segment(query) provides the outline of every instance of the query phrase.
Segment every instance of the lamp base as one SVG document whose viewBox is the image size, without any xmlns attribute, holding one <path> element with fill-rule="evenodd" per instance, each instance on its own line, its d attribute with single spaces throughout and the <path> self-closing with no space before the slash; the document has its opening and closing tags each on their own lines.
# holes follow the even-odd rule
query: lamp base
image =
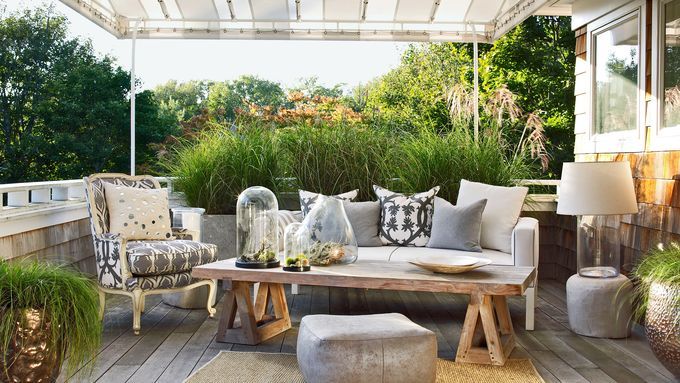
<svg viewBox="0 0 680 383">
<path fill-rule="evenodd" d="M 583 277 L 594 278 L 614 278 L 619 275 L 619 271 L 613 267 L 603 266 L 599 266 L 595 267 L 588 267 L 579 269 L 578 272 L 579 276 Z"/>
</svg>

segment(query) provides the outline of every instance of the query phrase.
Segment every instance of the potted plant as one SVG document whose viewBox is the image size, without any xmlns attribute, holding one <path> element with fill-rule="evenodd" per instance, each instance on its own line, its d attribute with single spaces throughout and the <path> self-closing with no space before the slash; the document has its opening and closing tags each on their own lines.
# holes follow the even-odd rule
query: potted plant
<svg viewBox="0 0 680 383">
<path fill-rule="evenodd" d="M 62 267 L 39 263 L 7 262 L 0 262 L 0 365 L 0 381 L 15 382 L 42 381 L 55 381 L 60 371 L 63 361 L 68 357 L 67 372 L 71 374 L 98 352 L 101 336 L 102 327 L 99 315 L 99 302 L 96 284 L 86 276 Z"/>
<path fill-rule="evenodd" d="M 234 130 L 220 125 L 201 131 L 196 136 L 181 141 L 164 162 L 170 176 L 175 178 L 174 184 L 176 189 L 183 193 L 188 205 L 205 209 L 201 224 L 202 241 L 217 244 L 219 260 L 236 257 L 236 204 L 239 194 L 248 187 L 259 185 L 275 191 L 280 167 L 280 161 L 277 142 L 272 131 L 253 124 L 245 124 Z"/>
<path fill-rule="evenodd" d="M 638 320 L 645 324 L 646 334 L 653 352 L 662 364 L 677 377 L 680 377 L 680 245 L 672 244 L 666 248 L 655 250 L 650 253 L 634 268 L 632 275 L 637 282 L 636 291 L 636 299 L 637 305 L 635 313 Z"/>
</svg>

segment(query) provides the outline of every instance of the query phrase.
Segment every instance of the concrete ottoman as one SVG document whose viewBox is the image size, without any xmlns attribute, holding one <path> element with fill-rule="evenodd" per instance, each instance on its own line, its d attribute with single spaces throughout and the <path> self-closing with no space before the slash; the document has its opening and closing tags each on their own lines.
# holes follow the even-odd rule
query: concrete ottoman
<svg viewBox="0 0 680 383">
<path fill-rule="evenodd" d="M 586 336 L 602 338 L 625 338 L 629 336 L 632 320 L 632 284 L 628 278 L 622 275 L 612 278 L 594 278 L 582 277 L 577 274 L 569 278 L 566 285 L 568 315 L 570 327 L 575 333 Z"/>
<path fill-rule="evenodd" d="M 307 383 L 334 383 L 415 382 L 435 382 L 436 374 L 437 345 L 434 333 L 412 322 L 400 313 L 355 316 L 311 315 L 303 317 L 300 326 L 297 343 L 297 358 L 300 369 Z"/>
</svg>

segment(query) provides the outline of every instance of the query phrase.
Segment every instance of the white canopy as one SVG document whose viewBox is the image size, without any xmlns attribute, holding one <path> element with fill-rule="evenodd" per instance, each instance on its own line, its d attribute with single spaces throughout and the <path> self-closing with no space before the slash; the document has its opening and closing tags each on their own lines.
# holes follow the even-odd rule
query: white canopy
<svg viewBox="0 0 680 383">
<path fill-rule="evenodd" d="M 102 27 L 121 40 L 132 38 L 136 28 L 136 38 L 151 39 L 256 39 L 417 41 L 492 42 L 533 14 L 554 15 L 570 15 L 570 0 L 60 0 L 64 3 Z"/>
</svg>

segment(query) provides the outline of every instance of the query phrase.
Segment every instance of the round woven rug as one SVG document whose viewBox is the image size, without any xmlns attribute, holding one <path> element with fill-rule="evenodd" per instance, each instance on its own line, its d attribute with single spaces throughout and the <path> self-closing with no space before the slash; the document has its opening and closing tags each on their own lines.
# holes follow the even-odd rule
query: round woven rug
<svg viewBox="0 0 680 383">
<path fill-rule="evenodd" d="M 223 351 L 187 379 L 186 383 L 259 383 L 263 382 L 282 383 L 305 383 L 298 367 L 296 356 L 292 354 L 246 352 Z M 437 383 L 459 382 L 468 383 L 492 382 L 497 383 L 505 382 L 520 383 L 545 383 L 529 359 L 509 359 L 504 366 L 496 366 L 462 363 L 457 363 L 450 360 L 438 359 L 437 370 Z"/>
</svg>

